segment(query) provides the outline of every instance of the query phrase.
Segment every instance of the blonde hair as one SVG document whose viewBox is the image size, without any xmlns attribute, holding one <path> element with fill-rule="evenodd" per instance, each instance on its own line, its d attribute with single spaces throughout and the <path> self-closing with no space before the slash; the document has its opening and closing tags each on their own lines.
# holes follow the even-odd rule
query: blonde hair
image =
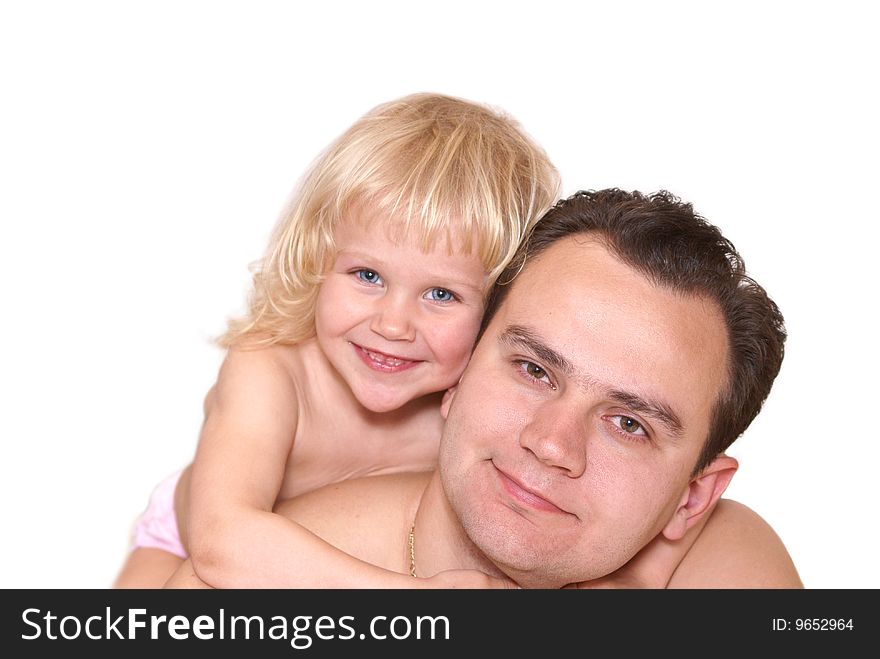
<svg viewBox="0 0 880 659">
<path fill-rule="evenodd" d="M 295 192 L 275 228 L 265 256 L 253 268 L 253 287 L 247 315 L 230 321 L 228 330 L 218 341 L 224 347 L 245 342 L 252 345 L 293 344 L 313 336 L 316 294 L 334 251 L 333 233 L 336 223 L 354 204 L 364 203 L 401 225 L 399 235 L 414 237 L 425 249 L 444 236 L 451 247 L 455 238 L 464 250 L 475 249 L 488 274 L 487 292 L 533 224 L 558 196 L 559 176 L 543 151 L 507 115 L 461 99 L 433 94 L 414 94 L 376 107 L 356 122 L 320 155 Z"/>
</svg>

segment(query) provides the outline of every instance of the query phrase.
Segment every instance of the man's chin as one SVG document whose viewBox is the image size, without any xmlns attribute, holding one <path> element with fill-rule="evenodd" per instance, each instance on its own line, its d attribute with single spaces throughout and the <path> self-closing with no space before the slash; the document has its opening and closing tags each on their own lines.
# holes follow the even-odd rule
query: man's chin
<svg viewBox="0 0 880 659">
<path fill-rule="evenodd" d="M 561 573 L 545 560 L 540 560 L 539 556 L 528 550 L 524 552 L 510 551 L 511 547 L 506 547 L 507 551 L 491 550 L 485 554 L 488 560 L 502 573 L 523 588 L 534 589 L 556 589 L 566 585 L 572 580 Z"/>
<path fill-rule="evenodd" d="M 548 579 L 545 575 L 539 576 L 532 574 L 527 574 L 523 575 L 507 575 L 523 589 L 559 589 L 569 584 L 567 581 L 556 579 Z"/>
</svg>

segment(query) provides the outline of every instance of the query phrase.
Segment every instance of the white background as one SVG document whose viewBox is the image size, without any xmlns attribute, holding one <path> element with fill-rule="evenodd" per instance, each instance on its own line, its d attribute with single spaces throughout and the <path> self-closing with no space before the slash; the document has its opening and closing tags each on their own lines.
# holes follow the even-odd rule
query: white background
<svg viewBox="0 0 880 659">
<path fill-rule="evenodd" d="M 878 397 L 877 304 L 878 174 L 877 23 L 861 3 L 759 2 L 720 3 L 374 2 L 4 2 L 0 7 L 0 411 L 2 524 L 0 587 L 109 587 L 124 557 L 131 525 L 157 481 L 192 458 L 201 419 L 201 403 L 223 355 L 208 339 L 222 331 L 226 317 L 241 310 L 249 284 L 247 265 L 261 255 L 271 227 L 295 182 L 319 151 L 359 116 L 378 103 L 415 91 L 439 91 L 498 106 L 513 115 L 546 150 L 563 175 L 566 194 L 581 188 L 671 189 L 724 230 L 784 312 L 790 334 L 784 366 L 762 415 L 730 451 L 742 464 L 728 494 L 757 510 L 780 533 L 808 588 L 879 588 L 877 504 L 880 433 L 872 411 Z"/>
</svg>

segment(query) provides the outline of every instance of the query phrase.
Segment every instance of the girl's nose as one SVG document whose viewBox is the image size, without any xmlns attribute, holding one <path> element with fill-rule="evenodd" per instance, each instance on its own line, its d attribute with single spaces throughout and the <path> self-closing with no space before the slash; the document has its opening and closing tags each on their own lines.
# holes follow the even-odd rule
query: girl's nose
<svg viewBox="0 0 880 659">
<path fill-rule="evenodd" d="M 412 320 L 412 311 L 405 302 L 390 295 L 385 295 L 379 303 L 379 307 L 374 315 L 370 326 L 373 331 L 390 341 L 412 341 L 415 337 L 415 330 Z"/>
</svg>

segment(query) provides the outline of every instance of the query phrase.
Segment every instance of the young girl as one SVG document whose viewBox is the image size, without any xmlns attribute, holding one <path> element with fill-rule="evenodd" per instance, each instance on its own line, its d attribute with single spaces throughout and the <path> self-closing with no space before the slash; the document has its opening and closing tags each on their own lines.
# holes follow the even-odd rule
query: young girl
<svg viewBox="0 0 880 659">
<path fill-rule="evenodd" d="M 215 587 L 412 587 L 414 579 L 362 563 L 334 548 L 295 523 L 272 512 L 275 503 L 327 484 L 363 475 L 432 469 L 436 462 L 441 427 L 440 404 L 443 392 L 458 381 L 476 340 L 486 294 L 529 228 L 558 195 L 558 175 L 544 153 L 509 119 L 480 105 L 440 95 L 417 94 L 377 107 L 354 124 L 317 160 L 277 227 L 256 275 L 248 316 L 232 322 L 221 342 L 228 350 L 217 381 L 205 399 L 205 421 L 193 466 L 159 486 L 136 530 L 134 550 L 116 583 L 118 587 L 161 586 L 188 552 L 198 578 Z M 477 574 L 457 573 L 419 582 L 427 584 L 487 585 Z"/>
</svg>

